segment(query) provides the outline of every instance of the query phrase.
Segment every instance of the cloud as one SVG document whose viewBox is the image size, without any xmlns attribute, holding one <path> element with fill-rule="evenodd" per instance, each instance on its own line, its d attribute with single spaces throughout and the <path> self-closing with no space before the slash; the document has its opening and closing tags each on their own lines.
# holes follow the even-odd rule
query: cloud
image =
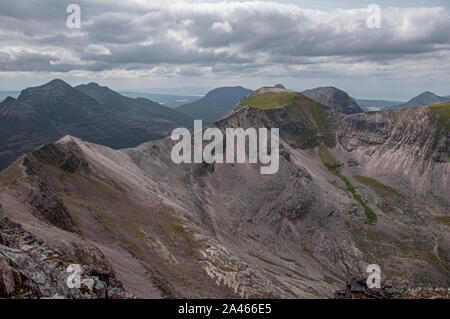
<svg viewBox="0 0 450 319">
<path fill-rule="evenodd" d="M 111 55 L 111 51 L 107 48 L 101 45 L 91 44 L 84 50 L 84 52 L 85 54 L 90 55 Z"/>
<path fill-rule="evenodd" d="M 130 0 L 115 2 L 101 0 L 93 1 L 81 0 L 77 1 L 82 11 L 82 26 L 80 30 L 68 29 L 65 24 L 67 16 L 64 3 L 56 0 L 16 0 L 1 2 L 0 7 L 0 35 L 2 39 L 0 50 L 0 71 L 36 71 L 49 72 L 130 70 L 154 72 L 164 70 L 170 75 L 202 76 L 213 73 L 217 76 L 233 76 L 241 73 L 271 76 L 335 76 L 339 74 L 357 75 L 361 72 L 391 74 L 407 77 L 410 72 L 433 70 L 448 70 L 449 66 L 442 66 L 442 61 L 450 57 L 450 15 L 445 7 L 419 8 L 382 8 L 382 29 L 369 29 L 366 24 L 369 13 L 365 9 L 337 10 L 329 12 L 305 9 L 295 5 L 264 1 L 248 2 L 230 1 L 226 2 L 148 1 Z"/>
<path fill-rule="evenodd" d="M 221 33 L 232 33 L 233 31 L 233 29 L 231 25 L 227 22 L 216 22 L 212 25 L 211 29 L 216 32 Z"/>
</svg>

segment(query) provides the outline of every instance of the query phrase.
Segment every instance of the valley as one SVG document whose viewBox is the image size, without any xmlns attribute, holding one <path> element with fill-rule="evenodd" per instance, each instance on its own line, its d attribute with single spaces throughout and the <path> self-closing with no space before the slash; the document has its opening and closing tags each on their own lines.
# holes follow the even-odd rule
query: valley
<svg viewBox="0 0 450 319">
<path fill-rule="evenodd" d="M 226 128 L 280 128 L 280 166 L 277 175 L 260 175 L 260 163 L 226 164 L 211 163 L 174 164 L 170 156 L 175 141 L 165 138 L 147 142 L 133 148 L 114 149 L 70 136 L 40 147 L 21 157 L 0 174 L 1 218 L 13 221 L 54 249 L 65 259 L 101 270 L 107 266 L 128 293 L 139 298 L 332 298 L 336 290 L 344 289 L 348 279 L 365 274 L 368 263 L 381 265 L 383 281 L 399 278 L 417 286 L 448 287 L 450 244 L 448 225 L 450 177 L 449 170 L 449 103 L 365 113 L 344 114 L 294 91 L 268 87 L 252 92 L 222 118 L 209 126 L 225 132 Z M 42 269 L 44 281 L 55 286 L 53 276 Z M 17 293 L 23 285 L 16 282 L 11 290 Z M 40 295 L 65 292 L 56 288 Z M 4 228 L 0 228 L 0 238 L 6 238 Z M 6 257 L 10 266 L 15 269 L 11 257 Z"/>
</svg>

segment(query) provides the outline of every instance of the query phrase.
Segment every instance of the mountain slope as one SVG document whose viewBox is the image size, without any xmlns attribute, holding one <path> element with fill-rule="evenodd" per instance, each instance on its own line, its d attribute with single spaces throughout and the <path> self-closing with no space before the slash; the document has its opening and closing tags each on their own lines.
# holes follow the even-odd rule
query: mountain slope
<svg viewBox="0 0 450 319">
<path fill-rule="evenodd" d="M 400 277 L 422 285 L 448 287 L 450 244 L 448 236 L 449 186 L 449 104 L 443 105 L 347 115 L 336 112 L 298 93 L 265 87 L 249 96 L 230 114 L 212 125 L 224 131 L 228 128 L 280 128 L 280 169 L 276 175 L 260 175 L 260 164 L 174 164 L 171 159 L 172 140 L 166 139 L 145 143 L 134 149 L 116 150 L 67 137 L 32 152 L 1 173 L 0 201 L 6 216 L 55 246 L 70 252 L 71 242 L 76 240 L 96 247 L 103 253 L 126 290 L 140 297 L 257 297 L 302 298 L 332 297 L 334 290 L 344 287 L 346 279 L 365 272 L 368 264 L 379 264 L 387 278 Z M 307 132 L 312 143 L 300 143 L 295 136 Z"/>
<path fill-rule="evenodd" d="M 209 124 L 219 119 L 235 106 L 239 101 L 252 91 L 239 86 L 238 86 L 236 87 L 223 87 L 215 89 L 209 92 L 201 99 L 195 102 L 183 105 L 175 109 L 195 119 L 202 119 L 205 124 Z"/>
<path fill-rule="evenodd" d="M 363 112 L 356 102 L 345 92 L 334 87 L 320 87 L 314 89 L 306 90 L 301 93 L 315 100 L 320 103 L 329 107 L 339 112 L 347 114 L 354 114 Z"/>
<path fill-rule="evenodd" d="M 0 103 L 0 169 L 5 168 L 22 154 L 30 152 L 37 147 L 52 140 L 55 134 L 49 129 L 50 125 L 49 121 L 30 105 L 23 103 L 11 97 L 7 97 L 4 101 Z"/>
<path fill-rule="evenodd" d="M 21 155 L 45 143 L 57 140 L 67 134 L 89 141 L 118 149 L 136 146 L 147 141 L 164 137 L 170 134 L 173 128 L 180 127 L 189 127 L 193 124 L 191 119 L 180 113 L 145 99 L 140 98 L 134 99 L 125 97 L 105 87 L 101 87 L 93 83 L 76 89 L 61 80 L 54 80 L 42 86 L 23 90 L 17 100 L 10 98 L 0 103 L 0 121 L 5 123 L 1 131 L 0 140 L 4 142 L 0 150 L 0 168 L 4 168 Z M 24 114 L 19 115 L 13 112 Z"/>
<path fill-rule="evenodd" d="M 169 108 L 144 98 L 130 98 L 122 95 L 106 87 L 102 87 L 95 83 L 88 83 L 90 84 L 77 86 L 76 89 L 93 98 L 103 105 L 109 110 L 122 116 L 126 114 L 137 120 L 144 115 L 147 122 L 152 119 L 154 119 L 154 123 L 148 123 L 155 125 L 162 119 L 175 122 L 180 125 L 188 126 L 192 126 L 192 118 Z"/>
<path fill-rule="evenodd" d="M 442 97 L 435 94 L 427 91 L 427 92 L 422 93 L 408 101 L 407 103 L 394 106 L 394 108 L 401 108 L 419 106 L 423 106 L 441 102 L 445 102 L 450 100 L 448 97 Z"/>
</svg>

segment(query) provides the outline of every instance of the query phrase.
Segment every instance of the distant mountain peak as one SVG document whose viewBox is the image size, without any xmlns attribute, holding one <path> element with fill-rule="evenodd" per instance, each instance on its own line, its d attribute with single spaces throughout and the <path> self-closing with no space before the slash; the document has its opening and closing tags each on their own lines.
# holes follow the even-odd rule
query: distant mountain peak
<svg viewBox="0 0 450 319">
<path fill-rule="evenodd" d="M 12 97 L 9 96 L 6 98 L 1 102 L 0 103 L 0 113 L 5 110 L 15 108 L 21 104 L 21 102 L 16 99 Z"/>
<path fill-rule="evenodd" d="M 197 101 L 179 106 L 176 110 L 196 119 L 202 119 L 206 125 L 207 124 L 212 123 L 219 119 L 232 109 L 243 98 L 253 91 L 251 91 L 241 86 L 236 86 L 232 87 L 220 87 L 210 91 L 202 98 Z"/>
<path fill-rule="evenodd" d="M 434 93 L 429 91 L 426 91 L 409 100 L 406 104 L 398 106 L 400 107 L 404 107 L 423 106 L 428 105 L 440 102 L 444 102 L 449 100 L 448 98 L 439 96 Z"/>
<path fill-rule="evenodd" d="M 18 102 L 17 99 L 14 98 L 10 96 L 7 97 L 3 100 L 2 105 L 8 105 Z"/>
<path fill-rule="evenodd" d="M 67 94 L 68 92 L 75 91 L 73 87 L 64 81 L 59 79 L 55 79 L 45 84 L 40 86 L 26 88 L 26 89 L 22 90 L 17 100 L 27 103 L 31 104 L 30 101 L 35 99 L 37 95 L 40 97 L 45 95 L 47 99 L 52 96 L 55 97 L 60 97 Z"/>
<path fill-rule="evenodd" d="M 24 118 L 27 114 L 31 113 L 35 113 L 31 106 L 16 99 L 12 97 L 8 96 L 6 99 L 1 102 L 0 103 L 0 117 L 9 117 L 11 120 L 11 117 L 18 118 Z M 23 127 L 20 128 L 23 129 Z"/>
<path fill-rule="evenodd" d="M 273 87 L 278 88 L 285 89 L 287 88 L 283 85 L 281 84 L 277 84 Z"/>
<path fill-rule="evenodd" d="M 262 95 L 260 94 L 271 93 L 280 93 L 284 92 L 295 93 L 291 90 L 289 90 L 285 88 L 275 87 L 262 87 L 252 92 L 249 96 Z"/>
<path fill-rule="evenodd" d="M 344 91 L 332 86 L 325 87 L 320 87 L 313 89 L 303 91 L 302 93 L 314 100 L 339 112 L 347 114 L 351 114 L 362 113 L 363 111 L 353 99 Z"/>
<path fill-rule="evenodd" d="M 55 79 L 39 87 L 44 88 L 44 87 L 51 88 L 57 88 L 55 87 L 62 88 L 68 88 L 68 87 L 72 88 L 72 86 L 66 82 L 60 79 Z"/>
</svg>

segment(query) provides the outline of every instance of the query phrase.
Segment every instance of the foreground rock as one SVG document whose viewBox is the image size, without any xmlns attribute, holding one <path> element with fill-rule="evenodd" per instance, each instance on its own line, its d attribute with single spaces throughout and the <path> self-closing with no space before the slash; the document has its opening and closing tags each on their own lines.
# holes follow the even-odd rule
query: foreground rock
<svg viewBox="0 0 450 319">
<path fill-rule="evenodd" d="M 145 143 L 134 149 L 115 150 L 67 136 L 59 141 L 42 147 L 24 156 L 0 174 L 0 199 L 6 216 L 59 252 L 58 259 L 72 258 L 56 274 L 63 272 L 72 263 L 96 267 L 95 276 L 105 283 L 110 282 L 97 274 L 114 274 L 126 290 L 141 298 L 331 298 L 335 291 L 346 287 L 346 279 L 366 271 L 368 264 L 378 264 L 387 278 L 404 278 L 415 285 L 423 287 L 450 287 L 450 241 L 448 227 L 450 173 L 447 105 L 442 105 L 348 115 L 336 112 L 298 93 L 280 88 L 263 88 L 251 94 L 230 114 L 212 125 L 224 131 L 228 128 L 280 128 L 280 163 L 278 174 L 260 175 L 260 164 L 175 164 L 170 156 L 174 141 L 167 139 Z M 14 274 L 5 269 L 4 286 L 10 287 Z M 45 296 L 49 296 L 57 290 L 52 288 Z M 8 256 L 7 265 L 15 258 Z M 15 271 L 27 269 L 25 264 Z M 13 249 L 25 250 L 3 244 Z"/>
<path fill-rule="evenodd" d="M 74 262 L 65 254 L 55 250 L 23 229 L 20 225 L 11 221 L 0 213 L 0 298 L 67 298 L 84 299 L 107 298 L 129 298 L 133 296 L 124 291 L 120 282 L 115 279 L 113 272 L 90 265 L 80 265 L 82 272 L 80 288 L 69 288 L 67 281 L 72 272 L 67 271 Z M 91 252 L 94 254 L 99 252 Z"/>
<path fill-rule="evenodd" d="M 345 289 L 336 291 L 334 297 L 336 299 L 450 299 L 450 288 L 434 287 L 424 287 L 413 284 L 405 280 L 397 279 L 387 280 L 380 289 L 369 289 L 366 283 L 366 278 L 362 277 L 352 277 L 347 283 Z"/>
</svg>

